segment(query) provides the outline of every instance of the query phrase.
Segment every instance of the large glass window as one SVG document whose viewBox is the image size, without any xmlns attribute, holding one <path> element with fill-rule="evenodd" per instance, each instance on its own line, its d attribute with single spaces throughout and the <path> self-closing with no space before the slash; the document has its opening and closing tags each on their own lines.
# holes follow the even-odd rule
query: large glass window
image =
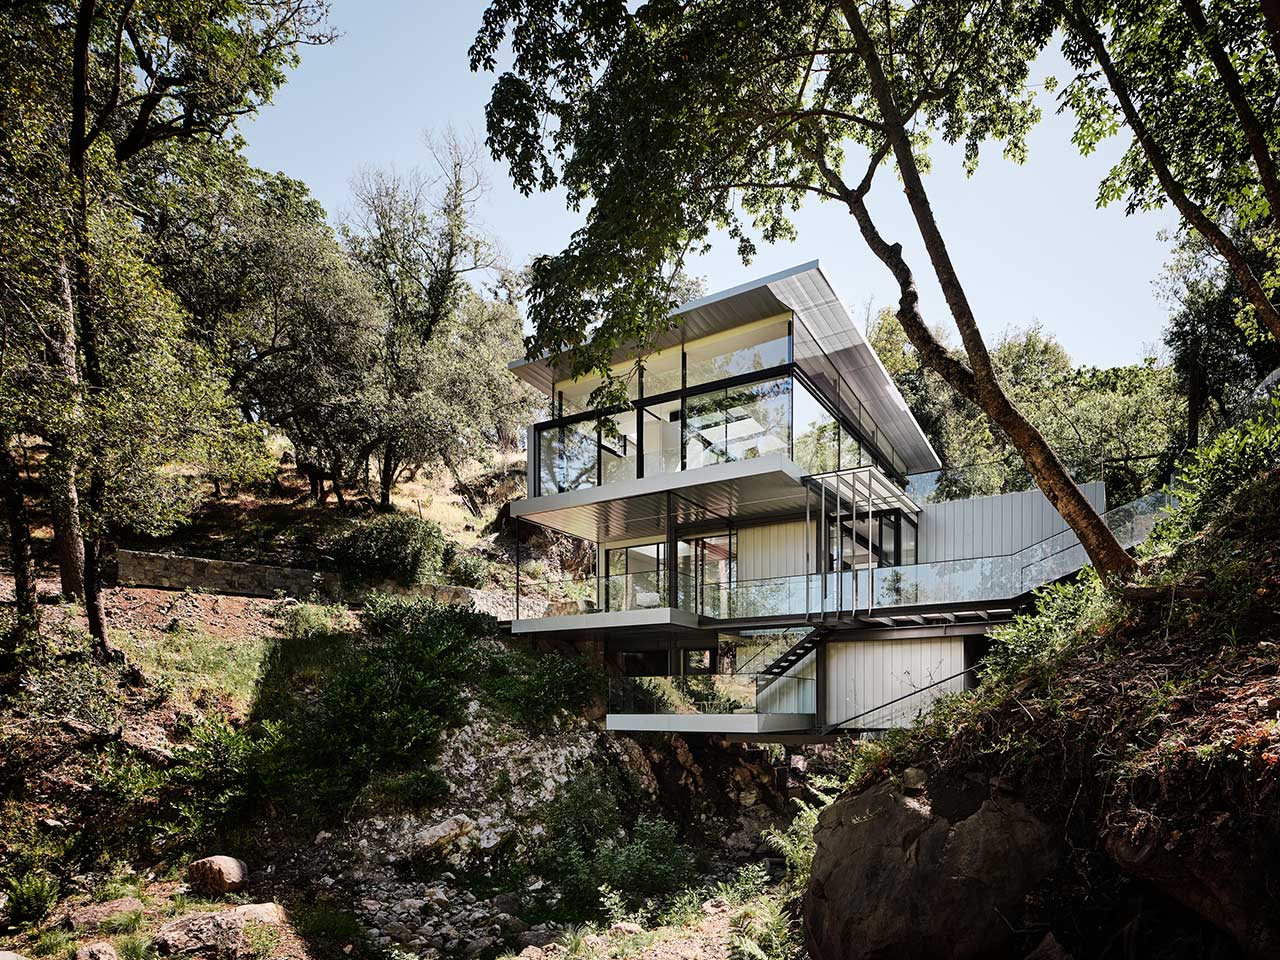
<svg viewBox="0 0 1280 960">
<path fill-rule="evenodd" d="M 676 346 L 649 356 L 643 361 L 644 373 L 643 391 L 645 396 L 654 396 L 682 389 L 682 366 L 683 360 L 682 347 Z"/>
<path fill-rule="evenodd" d="M 790 358 L 789 317 L 782 316 L 739 327 L 690 342 L 685 347 L 687 369 L 686 378 L 688 387 L 708 383 L 786 364 Z M 646 377 L 646 392 L 657 393 L 649 387 Z"/>
<path fill-rule="evenodd" d="M 636 415 L 634 411 L 626 411 L 607 418 L 602 422 L 600 442 L 601 468 L 601 483 L 608 483 L 635 478 L 637 474 L 637 458 Z M 610 423 L 614 429 L 609 429 Z"/>
<path fill-rule="evenodd" d="M 599 375 L 590 375 L 578 379 L 557 381 L 554 385 L 553 396 L 557 395 L 561 398 L 562 406 L 559 416 L 570 416 L 588 411 L 593 408 L 590 402 L 591 395 L 604 381 Z M 628 399 L 635 400 L 639 395 L 639 376 L 634 362 L 628 361 L 613 365 L 611 371 L 615 377 L 625 380 Z"/>
<path fill-rule="evenodd" d="M 788 454 L 790 450 L 791 377 L 777 379 L 712 392 L 688 398 L 686 402 L 687 420 L 685 435 L 685 465 L 688 470 L 724 462 L 750 459 L 774 453 Z"/>
<path fill-rule="evenodd" d="M 597 486 L 597 438 L 595 421 L 588 420 L 564 427 L 563 468 L 560 489 L 565 491 Z"/>
<path fill-rule="evenodd" d="M 839 458 L 839 437 L 837 423 L 834 416 L 812 394 L 802 381 L 797 378 L 794 385 L 794 445 L 793 460 L 808 473 L 813 474 L 829 472 L 837 469 Z"/>
<path fill-rule="evenodd" d="M 645 406 L 640 409 L 641 429 L 643 433 L 643 464 L 645 477 L 680 471 L 681 467 L 681 402 L 677 399 L 659 404 Z"/>
</svg>

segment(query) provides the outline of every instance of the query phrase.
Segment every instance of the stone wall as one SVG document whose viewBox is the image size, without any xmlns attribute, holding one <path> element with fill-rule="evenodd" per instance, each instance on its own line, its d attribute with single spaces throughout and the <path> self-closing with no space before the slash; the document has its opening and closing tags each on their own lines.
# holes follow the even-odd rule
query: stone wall
<svg viewBox="0 0 1280 960">
<path fill-rule="evenodd" d="M 358 604 L 369 590 L 346 587 L 339 576 L 329 572 L 119 549 L 117 579 L 120 585 L 156 587 L 175 590 L 192 589 L 237 595 L 271 597 L 279 593 L 289 597 L 305 598 L 313 594 L 329 599 L 339 599 Z M 514 614 L 514 597 L 507 592 L 482 590 L 443 584 L 425 584 L 410 588 L 389 582 L 373 588 L 380 592 L 411 596 L 426 596 L 445 604 L 458 606 L 488 614 L 499 620 L 510 620 Z M 527 602 L 533 609 L 538 601 L 522 599 L 522 611 Z"/>
<path fill-rule="evenodd" d="M 337 596 L 341 588 L 338 579 L 334 574 L 310 570 L 120 549 L 117 553 L 117 580 L 121 585 L 147 586 L 179 590 L 188 588 L 228 594 L 268 597 L 281 593 L 288 596 L 305 598 L 313 593 L 328 597 Z"/>
</svg>

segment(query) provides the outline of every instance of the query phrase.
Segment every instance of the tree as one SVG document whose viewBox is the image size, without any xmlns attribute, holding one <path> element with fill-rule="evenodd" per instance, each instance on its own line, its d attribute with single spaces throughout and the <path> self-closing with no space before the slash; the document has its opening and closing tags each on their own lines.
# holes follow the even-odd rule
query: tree
<svg viewBox="0 0 1280 960">
<path fill-rule="evenodd" d="M 590 203 L 585 223 L 562 254 L 534 262 L 529 311 L 537 329 L 535 348 L 572 353 L 575 374 L 593 368 L 607 376 L 606 358 L 621 344 L 643 344 L 667 322 L 669 281 L 689 251 L 706 248 L 712 227 L 726 228 L 746 260 L 754 249 L 747 220 L 769 241 L 795 235 L 788 214 L 810 195 L 838 203 L 851 215 L 865 243 L 893 275 L 899 287 L 898 318 L 916 350 L 960 394 L 977 405 L 1017 449 L 1049 500 L 1079 536 L 1095 565 L 1108 576 L 1129 571 L 1133 562 L 1079 490 L 1046 440 L 1003 391 L 923 184 L 924 148 L 932 135 L 963 144 L 970 168 L 984 139 L 1003 139 L 1008 156 L 1024 156 L 1026 133 L 1038 117 L 1027 82 L 1029 64 L 1051 35 L 1054 19 L 1041 5 L 1004 0 L 908 4 L 779 0 L 749 9 L 727 0 L 691 5 L 606 3 L 584 7 L 569 0 L 493 0 L 471 51 L 472 69 L 496 70 L 498 56 L 509 36 L 513 66 L 497 78 L 487 110 L 489 145 L 523 191 L 562 185 L 574 209 Z M 915 277 L 899 246 L 882 235 L 866 203 L 880 166 L 891 157 L 895 163 L 912 214 L 961 339 L 964 360 L 944 350 L 921 314 Z M 845 163 L 861 153 L 861 172 L 846 178 Z"/>
<path fill-rule="evenodd" d="M 455 472 L 459 461 L 495 444 L 503 424 L 519 417 L 528 406 L 528 391 L 511 379 L 505 361 L 519 349 L 520 323 L 513 305 L 483 298 L 468 279 L 500 267 L 494 244 L 477 227 L 475 205 L 484 190 L 475 147 L 449 135 L 432 148 L 438 170 L 435 176 L 367 170 L 352 184 L 357 207 L 341 232 L 347 249 L 381 304 L 381 330 L 360 416 L 365 425 L 367 453 L 377 459 L 379 504 L 388 510 L 392 488 L 403 469 L 441 462 Z"/>
<path fill-rule="evenodd" d="M 1207 242 L 1195 234 L 1183 237 L 1159 280 L 1160 293 L 1173 309 L 1164 332 L 1164 341 L 1171 354 L 1173 371 L 1186 402 L 1186 421 L 1183 434 L 1185 448 L 1199 446 L 1205 433 L 1211 437 L 1245 411 L 1254 388 L 1280 361 L 1280 343 L 1265 335 L 1258 335 L 1250 318 L 1240 316 L 1245 301 L 1234 273 L 1219 259 Z M 1239 245 L 1248 250 L 1252 245 L 1246 240 Z"/>
<path fill-rule="evenodd" d="M 254 112 L 284 80 L 284 71 L 296 61 L 299 44 L 327 42 L 331 37 L 325 25 L 327 7 L 323 0 L 269 0 L 251 5 L 231 3 L 212 13 L 202 5 L 148 3 L 135 0 L 79 0 L 70 10 L 57 3 L 40 8 L 70 38 L 71 84 L 66 146 L 67 168 L 73 198 L 71 275 L 78 350 L 86 404 L 101 404 L 106 385 L 102 344 L 108 319 L 103 299 L 97 291 L 92 234 L 99 207 L 108 201 L 108 163 L 125 164 L 154 145 L 170 140 L 222 136 L 237 118 Z M 109 653 L 101 592 L 99 564 L 107 481 L 96 460 L 88 460 L 86 505 L 94 520 L 84 536 L 85 598 L 90 631 L 100 656 Z"/>
<path fill-rule="evenodd" d="M 1078 115 L 1075 141 L 1086 154 L 1125 122 L 1134 141 L 1102 185 L 1098 202 L 1108 203 L 1124 198 L 1130 211 L 1172 202 L 1188 226 L 1203 238 L 1227 264 L 1258 321 L 1280 341 L 1280 311 L 1268 286 L 1234 227 L 1262 226 L 1273 236 L 1280 221 L 1280 179 L 1274 154 L 1280 143 L 1280 73 L 1267 48 L 1269 37 L 1261 5 L 1211 3 L 1207 14 L 1199 0 L 1163 0 L 1159 3 L 1131 0 L 1053 0 L 1067 30 L 1062 50 L 1078 73 L 1064 91 L 1064 103 Z"/>
</svg>

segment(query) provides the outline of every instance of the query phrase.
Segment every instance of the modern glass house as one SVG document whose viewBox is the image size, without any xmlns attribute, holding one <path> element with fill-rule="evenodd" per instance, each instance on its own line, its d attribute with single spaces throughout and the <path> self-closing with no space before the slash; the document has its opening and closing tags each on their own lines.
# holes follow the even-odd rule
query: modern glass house
<svg viewBox="0 0 1280 960">
<path fill-rule="evenodd" d="M 547 395 L 551 418 L 529 428 L 529 497 L 510 505 L 519 540 L 550 531 L 588 542 L 594 562 L 591 574 L 554 582 L 517 562 L 517 608 L 511 631 L 597 648 L 611 674 L 608 722 L 610 729 L 724 733 L 752 738 L 821 735 L 838 729 L 877 730 L 906 722 L 936 697 L 969 684 L 987 632 L 1023 604 L 1033 588 L 1076 571 L 1087 560 L 1078 542 L 1038 490 L 937 504 L 926 495 L 942 464 L 884 367 L 857 329 L 816 261 L 687 303 L 674 313 L 672 326 L 646 353 L 615 356 L 616 372 L 628 379 L 628 403 L 621 408 L 590 409 L 596 379 L 570 379 L 556 357 L 515 361 L 511 370 Z M 1123 541 L 1138 542 L 1161 504 L 1157 496 L 1107 514 Z M 1082 487 L 1092 503 L 1106 508 L 1102 483 Z"/>
</svg>

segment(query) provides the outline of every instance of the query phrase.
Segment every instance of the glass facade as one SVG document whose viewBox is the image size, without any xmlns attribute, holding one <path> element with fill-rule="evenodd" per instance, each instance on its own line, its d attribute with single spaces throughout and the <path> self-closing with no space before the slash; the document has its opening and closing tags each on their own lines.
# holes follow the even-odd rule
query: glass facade
<svg viewBox="0 0 1280 960">
<path fill-rule="evenodd" d="M 638 372 L 634 363 L 615 364 L 614 374 L 627 377 L 631 407 L 593 417 L 585 407 L 601 381 L 596 377 L 555 383 L 555 405 L 561 418 L 537 427 L 537 496 L 775 454 L 791 457 L 808 475 L 877 464 L 890 473 L 902 473 L 902 460 L 880 435 L 870 416 L 804 325 L 785 315 L 755 322 L 649 355 Z"/>
</svg>

